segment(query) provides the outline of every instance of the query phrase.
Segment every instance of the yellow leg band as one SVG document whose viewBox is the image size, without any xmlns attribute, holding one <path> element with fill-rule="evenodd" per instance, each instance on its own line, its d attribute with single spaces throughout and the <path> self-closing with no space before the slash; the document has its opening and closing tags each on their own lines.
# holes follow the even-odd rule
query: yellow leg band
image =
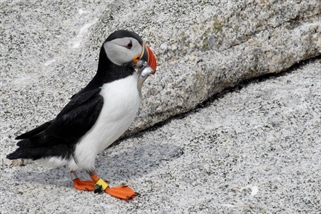
<svg viewBox="0 0 321 214">
<path fill-rule="evenodd" d="M 108 186 L 108 183 L 101 179 L 101 178 L 96 182 L 96 186 L 97 185 L 101 186 L 104 191 Z"/>
</svg>

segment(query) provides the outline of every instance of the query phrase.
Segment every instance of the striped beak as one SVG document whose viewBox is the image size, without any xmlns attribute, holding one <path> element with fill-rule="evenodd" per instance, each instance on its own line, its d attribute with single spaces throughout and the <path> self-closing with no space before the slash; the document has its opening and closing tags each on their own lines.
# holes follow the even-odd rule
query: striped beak
<svg viewBox="0 0 321 214">
<path fill-rule="evenodd" d="M 152 68 L 155 74 L 157 66 L 156 58 L 154 54 L 148 46 L 144 43 L 143 48 L 142 55 L 141 53 L 140 59 L 141 59 L 147 62 L 148 66 Z"/>
</svg>

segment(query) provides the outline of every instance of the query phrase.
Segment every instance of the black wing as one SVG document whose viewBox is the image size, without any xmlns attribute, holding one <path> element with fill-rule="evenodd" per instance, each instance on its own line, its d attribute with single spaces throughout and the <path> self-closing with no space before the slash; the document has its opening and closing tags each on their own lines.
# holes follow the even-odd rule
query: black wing
<svg viewBox="0 0 321 214">
<path fill-rule="evenodd" d="M 77 142 L 86 132 L 90 130 L 95 123 L 99 115 L 103 105 L 103 97 L 99 93 L 101 89 L 97 89 L 80 93 L 73 96 L 71 100 L 63 109 L 57 116 L 54 120 L 48 122 L 28 132 L 17 137 L 17 139 L 26 139 L 21 141 L 17 145 L 21 147 L 32 147 L 51 146 L 61 144 L 73 144 Z"/>
</svg>

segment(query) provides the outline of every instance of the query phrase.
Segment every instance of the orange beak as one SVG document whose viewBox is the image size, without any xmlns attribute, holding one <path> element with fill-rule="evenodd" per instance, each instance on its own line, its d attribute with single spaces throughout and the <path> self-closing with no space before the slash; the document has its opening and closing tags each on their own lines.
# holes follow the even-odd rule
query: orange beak
<svg viewBox="0 0 321 214">
<path fill-rule="evenodd" d="M 147 61 L 149 66 L 154 70 L 155 73 L 156 71 L 157 65 L 156 58 L 154 54 L 148 46 L 146 44 L 145 48 L 147 49 L 148 53 L 148 61 Z"/>
<path fill-rule="evenodd" d="M 140 58 L 141 59 L 145 60 L 147 62 L 148 66 L 152 68 L 154 71 L 155 74 L 157 66 L 156 58 L 154 54 L 148 46 L 144 44 L 143 46 L 143 50 L 141 55 Z"/>
</svg>

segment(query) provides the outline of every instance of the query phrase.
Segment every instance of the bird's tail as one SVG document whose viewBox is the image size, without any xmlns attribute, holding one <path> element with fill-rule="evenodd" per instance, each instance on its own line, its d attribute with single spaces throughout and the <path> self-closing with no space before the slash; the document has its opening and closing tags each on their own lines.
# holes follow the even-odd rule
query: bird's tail
<svg viewBox="0 0 321 214">
<path fill-rule="evenodd" d="M 22 148 L 20 147 L 13 152 L 7 155 L 7 158 L 11 160 L 18 159 L 30 159 L 35 160 L 41 158 L 41 156 L 42 156 L 39 148 Z"/>
<path fill-rule="evenodd" d="M 20 141 L 17 143 L 18 148 L 13 152 L 12 153 L 7 155 L 7 158 L 11 160 L 18 159 L 33 159 L 35 160 L 39 154 L 37 155 L 35 153 L 37 150 L 37 148 L 32 148 L 32 144 L 29 139 L 25 139 Z"/>
<path fill-rule="evenodd" d="M 33 147 L 24 147 L 22 146 L 16 149 L 14 152 L 7 155 L 7 158 L 11 160 L 18 159 L 30 159 L 35 160 L 43 158 L 55 156 L 59 156 L 64 158 L 69 157 L 72 155 L 72 150 L 71 148 L 64 144 L 60 144 L 56 145 L 49 146 Z"/>
</svg>

